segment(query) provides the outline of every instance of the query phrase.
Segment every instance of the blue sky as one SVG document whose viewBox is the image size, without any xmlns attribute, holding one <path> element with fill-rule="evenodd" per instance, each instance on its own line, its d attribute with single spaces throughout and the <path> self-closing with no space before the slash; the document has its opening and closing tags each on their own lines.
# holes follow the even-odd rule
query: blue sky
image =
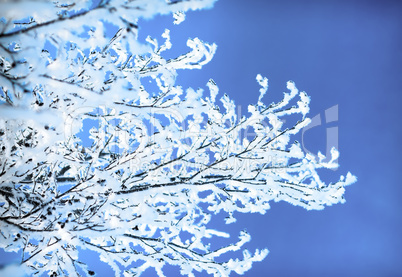
<svg viewBox="0 0 402 277">
<path fill-rule="evenodd" d="M 398 199 L 402 193 L 401 183 L 398 179 L 402 151 L 400 142 L 402 128 L 398 120 L 401 116 L 402 58 L 402 19 L 400 15 L 402 2 L 389 0 L 384 1 L 330 0 L 323 1 L 289 0 L 276 1 L 266 0 L 241 1 L 237 0 L 219 0 L 213 9 L 188 13 L 185 21 L 177 26 L 173 25 L 171 16 L 160 16 L 148 21 L 140 20 L 140 40 L 144 41 L 147 34 L 160 38 L 165 28 L 171 29 L 173 47 L 171 56 L 187 52 L 186 41 L 188 37 L 197 37 L 209 43 L 215 42 L 219 48 L 213 60 L 201 70 L 179 71 L 178 84 L 184 87 L 205 87 L 210 77 L 219 85 L 221 95 L 227 93 L 246 115 L 247 105 L 257 103 L 259 92 L 255 78 L 258 73 L 269 78 L 269 91 L 263 99 L 266 103 L 280 100 L 288 80 L 293 80 L 298 88 L 305 91 L 311 96 L 310 117 L 320 116 L 323 124 L 305 132 L 304 145 L 310 152 L 326 151 L 326 133 L 328 128 L 339 128 L 338 144 L 340 152 L 340 168 L 336 171 L 322 172 L 324 180 L 333 181 L 350 171 L 358 177 L 358 182 L 346 189 L 346 204 L 329 207 L 322 211 L 309 211 L 283 203 L 272 203 L 271 208 L 265 215 L 237 214 L 238 222 L 229 226 L 219 223 L 219 218 L 215 222 L 217 228 L 225 228 L 235 237 L 244 227 L 252 236 L 252 241 L 246 247 L 252 251 L 257 248 L 268 248 L 271 252 L 263 262 L 255 264 L 244 276 L 402 276 L 400 260 L 402 256 L 402 202 Z M 339 114 L 337 121 L 326 123 L 325 111 L 338 104 Z M 96 263 L 97 276 L 110 276 L 111 272 L 101 264 Z M 169 269 L 168 276 L 176 276 L 177 271 Z M 13 256 L 1 256 L 2 263 Z M 152 270 L 143 276 L 156 276 Z M 95 256 L 85 258 L 97 260 Z"/>
<path fill-rule="evenodd" d="M 227 93 L 246 114 L 248 104 L 257 103 L 259 88 L 255 78 L 258 73 L 269 78 L 269 90 L 263 101 L 267 103 L 279 100 L 288 80 L 293 80 L 298 88 L 305 91 L 311 96 L 310 117 L 320 116 L 323 124 L 305 132 L 305 148 L 312 152 L 326 152 L 326 128 L 337 127 L 339 132 L 340 168 L 336 171 L 322 172 L 324 180 L 336 181 L 340 175 L 350 171 L 358 177 L 358 182 L 346 189 L 346 204 L 329 207 L 322 211 L 309 211 L 283 203 L 273 203 L 266 215 L 237 215 L 238 221 L 234 226 L 225 226 L 230 230 L 246 228 L 252 234 L 252 241 L 246 246 L 251 250 L 258 248 L 268 248 L 271 252 L 263 262 L 254 264 L 245 276 L 396 276 L 402 275 L 400 260 L 402 256 L 402 203 L 399 199 L 402 189 L 398 170 L 402 168 L 401 159 L 402 150 L 400 141 L 402 130 L 398 120 L 401 116 L 402 58 L 402 19 L 400 15 L 402 1 L 288 1 L 247 1 L 219 0 L 212 10 L 189 12 L 184 22 L 177 26 L 172 25 L 171 16 L 157 17 L 150 21 L 140 21 L 140 39 L 149 34 L 159 37 L 165 28 L 171 29 L 173 48 L 178 54 L 186 51 L 185 42 L 188 37 L 197 37 L 209 43 L 215 42 L 219 47 L 213 60 L 201 70 L 179 72 L 178 83 L 184 87 L 204 87 L 210 77 L 218 84 L 221 93 Z M 325 124 L 325 110 L 338 104 L 339 114 L 338 121 Z"/>
</svg>

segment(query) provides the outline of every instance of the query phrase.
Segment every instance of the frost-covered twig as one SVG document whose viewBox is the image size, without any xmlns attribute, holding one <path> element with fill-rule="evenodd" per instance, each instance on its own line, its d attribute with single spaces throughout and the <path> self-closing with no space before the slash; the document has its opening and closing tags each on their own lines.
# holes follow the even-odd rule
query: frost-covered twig
<svg viewBox="0 0 402 277">
<path fill-rule="evenodd" d="M 162 277 L 165 264 L 179 266 L 182 274 L 193 276 L 194 272 L 205 271 L 216 276 L 227 276 L 234 271 L 241 274 L 248 270 L 253 262 L 262 260 L 269 251 L 243 252 L 244 259 L 217 263 L 216 259 L 227 252 L 240 250 L 251 237 L 242 231 L 238 242 L 218 249 L 206 242 L 214 236 L 226 238 L 228 234 L 211 228 L 209 224 L 213 215 L 222 212 L 227 214 L 226 223 L 235 222 L 234 212 L 267 212 L 270 201 L 284 201 L 309 209 L 321 209 L 325 206 L 343 202 L 344 187 L 354 182 L 356 178 L 349 173 L 337 182 L 327 185 L 320 180 L 317 169 L 337 167 L 338 152 L 333 148 L 330 162 L 304 154 L 297 142 L 290 139 L 311 121 L 307 118 L 309 98 L 304 92 L 299 92 L 292 82 L 287 83 L 288 92 L 280 103 L 265 105 L 262 99 L 268 88 L 268 80 L 258 75 L 257 80 L 262 87 L 257 104 L 249 106 L 249 117 L 237 118 L 234 103 L 226 94 L 219 98 L 219 90 L 213 79 L 208 82 L 209 96 L 202 90 L 184 89 L 175 83 L 178 69 L 198 69 L 211 60 L 216 50 L 216 45 L 206 43 L 197 38 L 188 40 L 189 52 L 172 59 L 165 60 L 164 53 L 172 47 L 168 29 L 162 35 L 164 42 L 160 45 L 157 39 L 147 38 L 148 46 L 137 42 L 137 18 L 176 12 L 176 21 L 187 10 L 211 6 L 214 0 L 170 1 L 155 0 L 123 1 L 101 1 L 93 7 L 90 2 L 35 2 L 35 6 L 8 3 L 0 34 L 0 69 L 2 106 L 0 112 L 0 246 L 7 251 L 22 251 L 22 262 L 28 272 L 78 276 L 82 270 L 90 275 L 95 272 L 79 261 L 79 249 L 88 249 L 99 253 L 101 260 L 108 263 L 118 275 L 137 276 L 151 266 Z M 290 115 L 299 115 L 299 121 L 289 128 L 283 126 L 282 119 Z M 157 85 L 157 91 L 150 91 L 145 81 L 150 79 Z M 251 139 L 241 135 L 252 127 L 255 133 Z M 134 262 L 139 265 L 122 272 L 121 265 L 128 267 Z M 85 138 L 86 126 L 97 126 L 90 129 Z"/>
</svg>

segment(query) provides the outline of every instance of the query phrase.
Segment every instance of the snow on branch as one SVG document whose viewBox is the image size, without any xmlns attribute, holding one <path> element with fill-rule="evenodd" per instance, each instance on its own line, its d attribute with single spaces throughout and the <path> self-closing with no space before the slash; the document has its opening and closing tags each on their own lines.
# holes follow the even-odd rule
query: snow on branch
<svg viewBox="0 0 402 277">
<path fill-rule="evenodd" d="M 93 270 L 79 260 L 79 249 L 95 251 L 115 272 L 116 276 L 138 276 L 148 268 L 154 268 L 159 276 L 163 276 L 163 266 L 168 264 L 180 267 L 181 273 L 190 276 L 202 271 L 218 276 L 228 276 L 232 271 L 241 274 L 250 269 L 253 262 L 260 261 L 268 254 L 267 250 L 258 250 L 253 254 L 244 249 L 243 260 L 216 261 L 220 256 L 231 251 L 240 251 L 251 236 L 243 230 L 237 242 L 218 249 L 207 243 L 214 237 L 227 238 L 229 234 L 210 228 L 211 217 L 221 212 L 227 213 L 226 224 L 235 222 L 234 212 L 265 214 L 271 201 L 285 201 L 309 210 L 344 202 L 344 187 L 357 180 L 350 172 L 335 183 L 326 184 L 320 180 L 317 168 L 337 168 L 338 151 L 333 148 L 330 162 L 324 162 L 304 153 L 297 142 L 290 139 L 310 122 L 307 116 L 310 98 L 290 81 L 287 85 L 288 91 L 281 102 L 267 106 L 261 101 L 268 88 L 268 80 L 258 74 L 257 81 L 262 86 L 257 105 L 249 105 L 249 117 L 237 118 L 234 102 L 226 95 L 219 97 L 219 88 L 212 79 L 208 82 L 209 93 L 189 88 L 185 90 L 175 83 L 178 69 L 199 69 L 211 60 L 216 50 L 216 45 L 206 43 L 197 38 L 188 40 L 189 52 L 172 59 L 165 59 L 162 55 L 172 47 L 168 29 L 162 35 L 162 43 L 148 36 L 146 46 L 137 41 L 138 18 L 174 12 L 176 22 L 182 21 L 186 10 L 210 7 L 214 0 L 173 1 L 151 0 L 127 1 L 34 1 L 2 3 L 0 43 L 0 223 L 0 245 L 6 251 L 22 251 L 21 263 L 29 274 L 81 276 L 82 272 L 93 276 Z M 289 128 L 283 128 L 282 119 L 292 114 L 300 116 L 299 121 Z M 241 135 L 250 126 L 256 134 L 251 140 Z M 150 91 L 145 84 L 151 79 L 158 91 Z"/>
</svg>

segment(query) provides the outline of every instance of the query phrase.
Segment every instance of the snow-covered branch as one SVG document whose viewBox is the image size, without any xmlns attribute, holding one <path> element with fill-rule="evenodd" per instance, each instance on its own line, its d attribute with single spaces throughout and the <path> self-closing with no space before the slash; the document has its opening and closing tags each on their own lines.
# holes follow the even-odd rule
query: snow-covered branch
<svg viewBox="0 0 402 277">
<path fill-rule="evenodd" d="M 170 1 L 154 0 L 153 1 L 88 1 L 31 1 L 3 4 L 0 39 L 0 77 L 1 81 L 0 138 L 0 246 L 7 251 L 22 251 L 22 264 L 26 266 L 27 272 L 74 276 L 95 273 L 79 260 L 79 249 L 88 249 L 99 253 L 101 260 L 109 264 L 118 276 L 138 276 L 150 266 L 162 277 L 165 264 L 179 266 L 182 274 L 192 276 L 197 271 L 205 271 L 216 276 L 227 276 L 233 271 L 241 274 L 250 269 L 252 262 L 260 261 L 268 254 L 267 250 L 258 250 L 253 254 L 243 251 L 244 259 L 219 263 L 215 260 L 226 252 L 240 250 L 250 239 L 249 233 L 241 232 L 238 242 L 219 249 L 206 243 L 214 236 L 226 238 L 229 234 L 209 228 L 211 217 L 221 212 L 227 213 L 226 224 L 235 222 L 234 213 L 267 212 L 270 201 L 284 201 L 309 209 L 321 209 L 325 206 L 343 202 L 344 187 L 356 181 L 350 173 L 335 183 L 325 184 L 320 179 L 316 169 L 337 167 L 338 152 L 333 148 L 330 162 L 303 153 L 299 144 L 290 139 L 311 121 L 307 117 L 310 98 L 290 81 L 287 85 L 288 91 L 280 103 L 267 106 L 261 101 L 268 88 L 268 80 L 258 74 L 257 81 L 262 86 L 257 104 L 249 106 L 249 117 L 237 118 L 234 101 L 226 95 L 219 97 L 219 89 L 212 79 L 208 82 L 209 94 L 200 89 L 184 89 L 175 83 L 178 69 L 198 69 L 211 60 L 217 45 L 206 43 L 197 38 L 188 40 L 189 52 L 172 59 L 164 59 L 164 53 L 172 47 L 168 29 L 162 35 L 163 43 L 148 36 L 146 46 L 137 42 L 138 18 L 175 12 L 175 21 L 184 20 L 184 11 L 212 6 L 213 0 Z M 299 122 L 286 129 L 282 123 L 288 115 L 299 115 Z M 148 91 L 145 80 L 151 79 L 157 85 L 158 91 Z M 242 135 L 249 127 L 256 133 L 251 139 Z M 122 271 L 134 263 L 138 265 Z"/>
</svg>

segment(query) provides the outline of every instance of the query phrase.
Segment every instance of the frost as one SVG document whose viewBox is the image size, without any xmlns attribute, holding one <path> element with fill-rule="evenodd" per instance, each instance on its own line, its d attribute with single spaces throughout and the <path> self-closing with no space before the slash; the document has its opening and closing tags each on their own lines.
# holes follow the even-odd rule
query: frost
<svg viewBox="0 0 402 277">
<path fill-rule="evenodd" d="M 208 87 L 210 91 L 210 98 L 212 103 L 215 103 L 215 100 L 219 90 L 215 82 L 214 82 L 211 78 L 207 84 Z"/>
<path fill-rule="evenodd" d="M 256 79 L 261 87 L 263 87 L 260 90 L 260 95 L 258 101 L 259 104 L 262 103 L 261 101 L 266 92 L 267 92 L 268 88 L 268 79 L 264 77 L 264 79 L 259 73 L 256 78 Z"/>
<path fill-rule="evenodd" d="M 181 23 L 185 20 L 185 13 L 180 11 L 173 13 L 174 22 L 172 22 L 176 25 L 180 24 Z"/>
<path fill-rule="evenodd" d="M 330 162 L 324 162 L 324 155 L 305 154 L 292 137 L 312 121 L 307 117 L 310 99 L 305 92 L 299 92 L 294 82 L 289 82 L 282 101 L 266 106 L 262 100 L 268 89 L 268 79 L 257 74 L 257 81 L 261 87 L 257 104 L 248 106 L 249 115 L 237 118 L 235 102 L 226 94 L 220 95 L 218 85 L 210 78 L 206 90 L 181 87 L 175 82 L 179 69 L 200 69 L 212 59 L 218 46 L 196 38 L 187 39 L 188 53 L 168 59 L 163 55 L 173 47 L 167 28 L 158 38 L 147 37 L 145 45 L 138 41 L 138 18 L 150 18 L 157 14 L 174 14 L 175 24 L 182 22 L 186 11 L 212 7 L 214 0 L 171 1 L 155 0 L 122 1 L 110 0 L 93 5 L 92 1 L 32 1 L 3 3 L 0 39 L 0 75 L 1 81 L 0 102 L 0 247 L 9 252 L 23 250 L 20 268 L 29 274 L 53 274 L 73 276 L 90 272 L 87 266 L 79 261 L 80 250 L 93 251 L 115 271 L 116 276 L 138 276 L 148 268 L 154 268 L 158 275 L 163 276 L 164 265 L 178 266 L 182 274 L 191 276 L 200 271 L 217 276 L 227 276 L 233 272 L 243 274 L 256 262 L 265 258 L 269 250 L 257 250 L 253 253 L 243 249 L 252 236 L 243 230 L 235 241 L 219 248 L 211 244 L 214 237 L 230 240 L 228 232 L 211 228 L 211 218 L 218 213 L 226 214 L 225 224 L 236 223 L 236 213 L 266 213 L 270 201 L 282 201 L 311 210 L 319 210 L 327 206 L 344 202 L 345 187 L 357 181 L 349 172 L 336 183 L 325 184 L 316 171 L 321 168 L 336 168 L 339 152 L 332 148 Z M 231 251 L 242 251 L 244 258 L 222 261 Z M 288 129 L 283 123 L 290 114 L 300 120 Z M 252 136 L 242 136 L 250 127 L 254 132 Z M 114 35 L 107 35 L 109 28 L 113 29 Z"/>
</svg>

